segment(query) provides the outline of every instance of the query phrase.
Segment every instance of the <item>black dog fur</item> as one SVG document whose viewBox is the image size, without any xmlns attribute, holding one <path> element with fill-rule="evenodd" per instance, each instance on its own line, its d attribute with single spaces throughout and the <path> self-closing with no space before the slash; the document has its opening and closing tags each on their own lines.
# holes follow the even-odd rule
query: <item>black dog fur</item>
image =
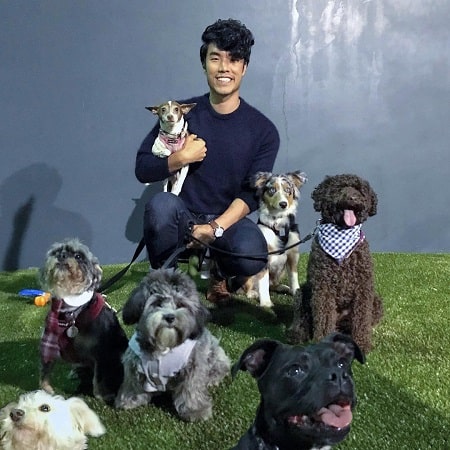
<svg viewBox="0 0 450 450">
<path fill-rule="evenodd" d="M 59 357 L 72 365 L 73 370 L 80 382 L 75 394 L 94 395 L 111 405 L 123 380 L 124 372 L 121 358 L 128 345 L 128 339 L 118 320 L 115 312 L 96 291 L 100 285 L 102 273 L 98 260 L 77 238 L 55 243 L 47 252 L 45 265 L 41 270 L 42 285 L 53 294 L 51 307 L 46 320 L 46 331 L 55 328 L 49 323 L 51 314 L 57 315 L 59 326 L 62 330 L 57 342 L 53 342 L 50 347 L 59 346 Z M 54 393 L 50 380 L 50 375 L 58 358 L 52 352 L 51 356 L 46 356 L 44 335 L 41 340 L 41 355 L 40 382 L 41 388 L 52 394 Z M 64 295 L 85 291 L 94 293 L 89 301 L 75 311 L 64 306 Z M 69 338 L 67 333 L 73 313 L 77 315 L 74 324 L 78 331 L 76 336 Z"/>
<path fill-rule="evenodd" d="M 365 356 L 350 336 L 339 333 L 333 333 L 317 343 L 304 347 L 290 346 L 274 340 L 259 340 L 246 349 L 231 371 L 234 378 L 239 370 L 247 371 L 256 379 L 261 396 L 261 400 L 254 423 L 233 449 L 237 450 L 297 450 L 326 449 L 342 441 L 349 433 L 352 416 L 351 412 L 357 403 L 351 368 L 352 360 L 356 359 L 361 363 L 365 363 Z"/>
</svg>

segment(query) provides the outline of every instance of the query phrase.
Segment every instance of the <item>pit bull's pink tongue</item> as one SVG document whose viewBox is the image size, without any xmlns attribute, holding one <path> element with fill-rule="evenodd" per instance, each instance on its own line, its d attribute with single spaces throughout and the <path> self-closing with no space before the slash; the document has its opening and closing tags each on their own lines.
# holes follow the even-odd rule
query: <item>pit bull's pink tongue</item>
<svg viewBox="0 0 450 450">
<path fill-rule="evenodd" d="M 343 428 L 347 426 L 351 423 L 352 419 L 352 413 L 350 405 L 341 406 L 339 405 L 331 405 L 327 408 L 321 408 L 317 415 L 317 420 L 320 420 L 327 425 L 337 428 Z"/>
<path fill-rule="evenodd" d="M 348 227 L 353 227 L 356 223 L 356 217 L 353 211 L 354 210 L 344 210 L 344 221 Z"/>
</svg>

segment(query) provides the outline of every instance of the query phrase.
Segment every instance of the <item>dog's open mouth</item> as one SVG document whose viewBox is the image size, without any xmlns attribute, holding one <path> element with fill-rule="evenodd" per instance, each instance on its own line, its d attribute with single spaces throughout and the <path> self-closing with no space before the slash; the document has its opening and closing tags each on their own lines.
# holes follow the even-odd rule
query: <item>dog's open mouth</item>
<svg viewBox="0 0 450 450">
<path fill-rule="evenodd" d="M 352 416 L 351 405 L 348 403 L 341 403 L 337 404 L 331 404 L 326 407 L 322 407 L 318 412 L 313 415 L 300 414 L 300 415 L 289 416 L 287 420 L 288 424 L 301 427 L 327 426 L 336 429 L 342 429 L 348 427 L 352 420 Z"/>
</svg>

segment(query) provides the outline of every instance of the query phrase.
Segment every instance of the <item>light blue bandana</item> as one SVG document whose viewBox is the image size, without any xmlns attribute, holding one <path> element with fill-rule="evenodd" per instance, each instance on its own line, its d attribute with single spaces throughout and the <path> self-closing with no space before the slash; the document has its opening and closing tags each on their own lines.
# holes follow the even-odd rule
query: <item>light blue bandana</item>
<svg viewBox="0 0 450 450">
<path fill-rule="evenodd" d="M 141 364 L 138 369 L 139 372 L 145 375 L 146 379 L 144 383 L 144 390 L 147 392 L 165 391 L 169 379 L 173 377 L 185 367 L 192 351 L 197 341 L 195 340 L 187 339 L 181 344 L 162 353 L 155 354 L 151 354 L 142 351 L 137 340 L 137 336 L 134 332 L 129 342 L 129 347 L 141 360 Z"/>
</svg>

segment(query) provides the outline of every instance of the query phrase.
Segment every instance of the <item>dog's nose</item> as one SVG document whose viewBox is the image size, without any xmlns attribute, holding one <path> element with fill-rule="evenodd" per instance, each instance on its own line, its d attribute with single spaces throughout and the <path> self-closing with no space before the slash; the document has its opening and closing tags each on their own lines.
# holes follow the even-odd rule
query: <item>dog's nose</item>
<svg viewBox="0 0 450 450">
<path fill-rule="evenodd" d="M 280 208 L 284 209 L 288 206 L 287 202 L 283 201 L 279 203 Z"/>
<path fill-rule="evenodd" d="M 67 252 L 62 252 L 58 254 L 57 258 L 59 262 L 65 261 L 67 257 Z"/>
<path fill-rule="evenodd" d="M 24 417 L 25 413 L 23 410 L 14 408 L 14 409 L 11 410 L 10 415 L 12 421 L 14 422 L 18 422 Z"/>
<path fill-rule="evenodd" d="M 175 320 L 175 315 L 173 314 L 165 314 L 163 317 L 163 318 L 168 324 L 172 324 Z"/>
<path fill-rule="evenodd" d="M 349 380 L 350 377 L 348 372 L 345 370 L 336 370 L 329 373 L 329 381 L 339 386 L 340 387 Z"/>
</svg>

